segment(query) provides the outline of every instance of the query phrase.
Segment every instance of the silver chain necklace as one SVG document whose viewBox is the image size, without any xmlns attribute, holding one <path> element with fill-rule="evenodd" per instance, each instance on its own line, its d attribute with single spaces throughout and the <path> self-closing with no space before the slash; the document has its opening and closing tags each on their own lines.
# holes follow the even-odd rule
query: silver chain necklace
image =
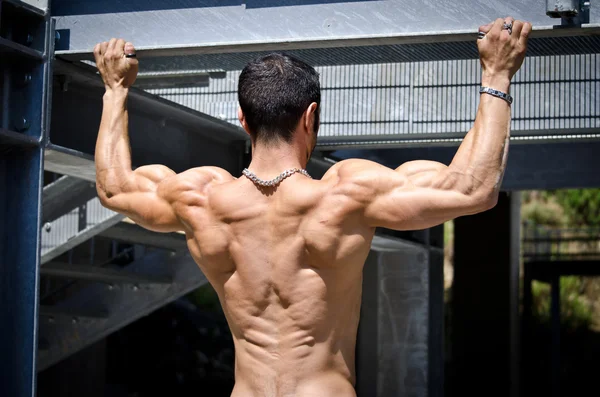
<svg viewBox="0 0 600 397">
<path fill-rule="evenodd" d="M 285 179 L 296 173 L 299 173 L 311 179 L 312 178 L 305 169 L 301 169 L 297 168 L 289 169 L 283 172 L 278 176 L 270 180 L 264 180 L 256 176 L 253 172 L 246 168 L 243 171 L 243 175 L 249 179 L 256 184 L 263 187 L 273 187 L 278 185 Z"/>
</svg>

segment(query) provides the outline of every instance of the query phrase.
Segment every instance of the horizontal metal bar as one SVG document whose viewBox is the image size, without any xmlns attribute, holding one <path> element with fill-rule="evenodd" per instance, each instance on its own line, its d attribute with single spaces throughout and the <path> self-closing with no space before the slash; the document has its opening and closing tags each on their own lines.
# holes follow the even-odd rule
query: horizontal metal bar
<svg viewBox="0 0 600 397">
<path fill-rule="evenodd" d="M 95 182 L 95 166 L 92 156 L 81 152 L 54 145 L 49 145 L 44 152 L 44 170 L 56 173 L 71 176 L 91 182 Z"/>
<path fill-rule="evenodd" d="M 172 283 L 168 285 L 144 285 L 134 286 L 122 285 L 108 286 L 100 284 L 91 284 L 82 289 L 77 283 L 64 293 L 70 298 L 56 306 L 61 307 L 68 307 L 70 311 L 79 308 L 91 311 L 104 310 L 111 314 L 107 320 L 72 322 L 57 318 L 53 321 L 40 321 L 39 330 L 40 339 L 47 341 L 47 349 L 38 352 L 38 370 L 44 369 L 140 318 L 199 287 L 208 282 L 195 262 L 188 254 L 174 255 L 162 252 L 155 252 L 136 261 L 124 270 L 137 273 L 164 275 L 172 276 Z"/>
<path fill-rule="evenodd" d="M 260 0 L 244 3 L 228 1 L 206 1 L 199 5 L 182 2 L 169 3 L 169 8 L 157 0 L 135 1 L 124 7 L 115 0 L 105 1 L 91 7 L 84 0 L 76 1 L 58 0 L 53 3 L 54 13 L 62 16 L 57 22 L 57 29 L 65 29 L 70 31 L 70 48 L 60 54 L 77 59 L 88 58 L 96 42 L 115 36 L 134 40 L 141 56 L 181 56 L 186 55 L 325 48 L 475 41 L 478 27 L 497 18 L 500 9 L 512 13 L 518 18 L 532 22 L 535 28 L 532 37 L 553 37 L 571 35 L 594 34 L 600 22 L 600 11 L 593 6 L 590 15 L 590 25 L 584 28 L 556 28 L 553 21 L 545 15 L 545 0 L 530 0 L 508 8 L 503 0 L 489 0 L 449 1 L 440 6 L 436 3 L 415 3 L 410 0 L 302 2 L 293 0 L 283 1 Z"/>
<path fill-rule="evenodd" d="M 534 238 L 522 239 L 523 243 L 556 243 L 577 242 L 591 242 L 593 241 L 600 242 L 600 236 L 588 237 L 563 237 L 559 236 L 554 238 Z"/>
<path fill-rule="evenodd" d="M 8 145 L 26 147 L 40 147 L 40 138 L 30 136 L 20 133 L 0 128 L 0 145 Z"/>
<path fill-rule="evenodd" d="M 44 54 L 39 51 L 35 50 L 2 37 L 0 37 L 0 53 L 6 54 L 10 54 L 15 56 L 24 57 L 31 60 L 40 61 L 44 61 Z"/>
<path fill-rule="evenodd" d="M 532 279 L 536 279 L 542 281 L 548 281 L 553 275 L 566 276 L 572 275 L 585 276 L 596 276 L 600 275 L 600 260 L 567 260 L 565 261 L 531 262 L 525 264 Z"/>
<path fill-rule="evenodd" d="M 129 243 L 144 245 L 150 247 L 160 248 L 178 251 L 187 249 L 186 234 L 178 233 L 160 233 L 147 230 L 135 224 L 124 222 L 120 222 L 100 233 L 99 236 Z"/>
<path fill-rule="evenodd" d="M 167 117 L 181 124 L 195 128 L 195 132 L 211 140 L 226 143 L 237 141 L 245 142 L 249 140 L 248 136 L 242 129 L 224 121 L 177 104 L 133 87 L 129 92 L 129 112 L 139 109 L 148 115 Z M 95 68 L 84 64 L 75 65 L 58 59 L 54 63 L 54 75 L 69 76 L 69 85 L 77 83 L 85 87 L 100 89 L 99 93 L 103 92 L 105 86 Z"/>
<path fill-rule="evenodd" d="M 204 87 L 208 87 L 210 83 L 210 74 L 203 71 L 169 71 L 167 72 L 159 72 L 139 73 L 135 83 L 135 87 L 145 90 L 151 89 L 172 88 Z"/>
<path fill-rule="evenodd" d="M 325 151 L 352 149 L 389 149 L 413 147 L 423 147 L 442 146 L 451 147 L 460 145 L 467 131 L 456 133 L 409 134 L 389 135 L 351 136 L 330 136 L 319 138 L 317 143 L 316 150 Z M 583 128 L 579 129 L 554 129 L 515 131 L 511 131 L 511 142 L 515 144 L 534 144 L 567 141 L 600 141 L 600 128 Z"/>
<path fill-rule="evenodd" d="M 92 198 L 96 196 L 95 184 L 85 180 L 66 175 L 43 187 L 42 198 L 43 202 L 42 211 L 42 222 L 44 223 L 55 219 L 71 211 L 75 208 L 84 204 Z"/>
<path fill-rule="evenodd" d="M 580 252 L 578 253 L 524 253 L 523 255 L 525 258 L 527 263 L 537 262 L 554 261 L 576 261 L 580 260 L 600 257 L 600 252 Z"/>
<path fill-rule="evenodd" d="M 49 262 L 39 270 L 42 276 L 99 282 L 109 284 L 117 283 L 138 284 L 171 284 L 171 278 L 167 276 L 138 273 L 134 273 L 124 270 L 120 270 L 103 267 L 84 265 L 73 265 L 54 262 Z"/>
</svg>

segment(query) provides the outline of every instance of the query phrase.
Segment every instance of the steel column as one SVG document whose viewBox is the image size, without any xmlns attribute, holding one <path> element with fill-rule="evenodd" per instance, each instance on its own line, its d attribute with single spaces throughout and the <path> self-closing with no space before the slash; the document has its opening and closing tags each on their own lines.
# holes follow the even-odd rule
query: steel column
<svg viewBox="0 0 600 397">
<path fill-rule="evenodd" d="M 47 109 L 51 57 L 54 39 L 51 24 L 46 12 L 18 1 L 0 1 L 0 25 L 2 29 L 0 68 L 2 72 L 0 86 L 0 294 L 0 395 L 14 397 L 31 397 L 35 396 L 39 266 L 43 157 L 42 152 L 48 126 Z"/>
</svg>

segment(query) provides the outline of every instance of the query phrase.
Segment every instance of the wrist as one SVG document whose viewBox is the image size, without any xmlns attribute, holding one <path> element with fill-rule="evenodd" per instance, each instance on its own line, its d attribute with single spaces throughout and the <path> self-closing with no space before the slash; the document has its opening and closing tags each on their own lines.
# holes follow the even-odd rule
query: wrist
<svg viewBox="0 0 600 397">
<path fill-rule="evenodd" d="M 104 100 L 124 100 L 126 99 L 128 95 L 129 89 L 121 86 L 122 87 L 107 87 L 104 96 Z"/>
<path fill-rule="evenodd" d="M 496 90 L 501 91 L 506 93 L 510 93 L 510 86 L 511 82 L 509 77 L 507 76 L 489 75 L 485 73 L 482 76 L 482 86 L 492 88 Z"/>
</svg>

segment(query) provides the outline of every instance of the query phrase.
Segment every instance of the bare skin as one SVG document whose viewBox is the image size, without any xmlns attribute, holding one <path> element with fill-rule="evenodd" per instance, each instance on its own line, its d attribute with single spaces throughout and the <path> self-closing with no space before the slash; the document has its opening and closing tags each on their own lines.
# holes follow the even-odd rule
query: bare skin
<svg viewBox="0 0 600 397">
<path fill-rule="evenodd" d="M 355 378 L 354 355 L 361 297 L 362 271 L 376 227 L 404 230 L 429 228 L 456 217 L 485 211 L 495 205 L 506 163 L 510 125 L 510 107 L 504 100 L 487 95 L 482 96 L 475 123 L 449 166 L 429 161 L 409 162 L 393 170 L 365 160 L 347 160 L 334 165 L 321 180 L 311 180 L 297 173 L 275 188 L 261 189 L 245 178 L 235 178 L 224 170 L 211 167 L 193 169 L 177 174 L 162 165 L 149 165 L 132 170 L 128 136 L 127 92 L 137 76 L 138 60 L 125 58 L 124 54 L 134 52 L 133 44 L 114 39 L 95 47 L 96 62 L 106 85 L 103 113 L 96 150 L 97 184 L 99 197 L 105 206 L 128 216 L 143 227 L 160 232 L 182 231 L 186 233 L 190 252 L 218 294 L 232 333 L 236 351 L 235 384 L 232 396 L 355 396 L 354 385 Z M 488 36 L 478 42 L 483 72 L 482 84 L 508 93 L 511 79 L 523 62 L 531 24 L 515 21 L 512 36 L 502 30 L 503 18 L 481 28 Z M 253 145 L 253 160 L 248 168 L 264 179 L 270 179 L 291 168 L 304 168 L 314 147 L 313 124 L 317 105 L 313 103 L 302 116 L 291 144 Z M 240 122 L 248 130 L 244 115 L 240 112 Z"/>
</svg>

